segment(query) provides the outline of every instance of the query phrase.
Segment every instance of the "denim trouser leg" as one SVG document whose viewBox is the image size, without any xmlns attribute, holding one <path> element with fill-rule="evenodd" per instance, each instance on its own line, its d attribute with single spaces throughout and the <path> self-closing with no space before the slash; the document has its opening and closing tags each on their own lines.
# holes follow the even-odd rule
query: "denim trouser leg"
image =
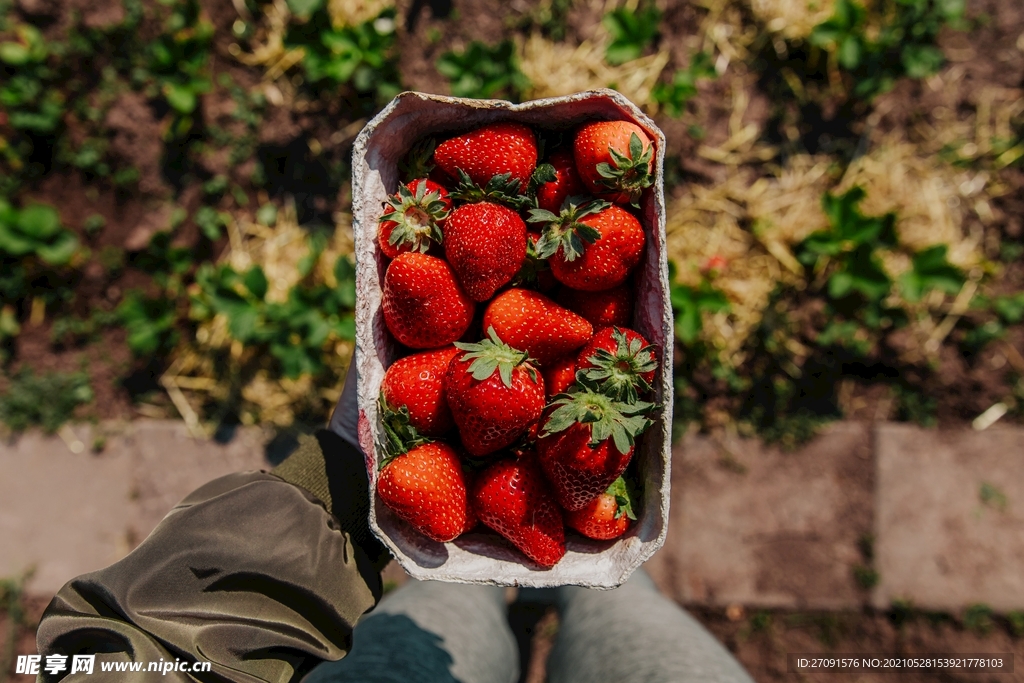
<svg viewBox="0 0 1024 683">
<path fill-rule="evenodd" d="M 749 676 L 727 650 L 691 616 L 672 601 L 660 594 L 647 574 L 641 568 L 620 588 L 608 591 L 594 590 L 576 587 L 564 587 L 559 590 L 560 626 L 548 663 L 548 683 L 591 683 L 595 681 L 627 681 L 634 683 L 753 683 Z"/>
<path fill-rule="evenodd" d="M 508 624 L 504 588 L 413 580 L 387 597 L 355 627 L 353 634 L 353 646 L 349 655 L 340 661 L 321 664 L 306 677 L 305 683 L 516 683 L 519 665 L 516 643 Z"/>
</svg>

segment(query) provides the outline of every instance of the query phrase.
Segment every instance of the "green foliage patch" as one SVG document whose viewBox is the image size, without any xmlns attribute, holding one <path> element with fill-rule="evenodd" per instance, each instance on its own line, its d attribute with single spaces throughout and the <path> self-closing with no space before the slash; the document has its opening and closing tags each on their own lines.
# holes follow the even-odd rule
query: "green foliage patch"
<svg viewBox="0 0 1024 683">
<path fill-rule="evenodd" d="M 463 51 L 449 51 L 440 56 L 436 64 L 437 70 L 450 81 L 452 94 L 459 97 L 481 98 L 486 99 L 497 98 L 506 99 L 516 102 L 521 100 L 523 91 L 528 87 L 529 83 L 526 77 L 518 68 L 514 43 L 510 40 L 506 40 L 492 47 L 478 41 L 472 41 Z"/>
<path fill-rule="evenodd" d="M 70 373 L 49 373 L 38 376 L 29 368 L 24 368 L 10 378 L 7 390 L 0 395 L 0 421 L 15 432 L 20 432 L 32 426 L 39 426 L 48 433 L 53 433 L 69 420 L 78 406 L 91 402 L 94 396 L 88 377 L 84 372 Z"/>
</svg>

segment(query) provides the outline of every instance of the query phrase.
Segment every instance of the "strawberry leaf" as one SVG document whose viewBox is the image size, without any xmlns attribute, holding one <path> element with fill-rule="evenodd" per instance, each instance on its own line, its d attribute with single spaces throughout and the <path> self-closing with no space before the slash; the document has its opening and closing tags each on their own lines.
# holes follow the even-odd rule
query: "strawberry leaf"
<svg viewBox="0 0 1024 683">
<path fill-rule="evenodd" d="M 380 216 L 377 222 L 382 223 L 390 221 L 397 223 L 387 241 L 393 246 L 409 246 L 411 250 L 423 253 L 427 252 L 432 242 L 440 244 L 443 240 L 443 235 L 440 225 L 448 216 L 448 211 L 439 190 L 427 192 L 427 183 L 425 178 L 418 183 L 414 193 L 406 184 L 400 185 L 397 193 L 387 200 L 385 207 L 390 206 L 393 210 Z"/>
<path fill-rule="evenodd" d="M 587 379 L 596 383 L 602 392 L 627 403 L 635 403 L 640 394 L 650 391 L 651 385 L 641 376 L 657 369 L 657 361 L 653 347 L 644 345 L 643 340 L 637 336 L 629 341 L 623 331 L 615 327 L 612 335 L 617 347 L 614 353 L 600 347 L 587 359 L 594 367 L 582 371 Z"/>
<path fill-rule="evenodd" d="M 470 352 L 460 357 L 463 362 L 472 360 L 468 371 L 476 381 L 484 381 L 491 377 L 496 369 L 504 386 L 511 387 L 512 383 L 512 372 L 515 367 L 527 363 L 526 367 L 533 381 L 537 380 L 536 370 L 528 363 L 530 354 L 515 349 L 501 341 L 493 327 L 488 327 L 488 337 L 474 344 L 456 342 L 454 345 L 461 350 Z"/>
<path fill-rule="evenodd" d="M 599 183 L 613 191 L 620 191 L 628 194 L 631 204 L 636 205 L 644 189 L 652 185 L 654 178 L 650 164 L 653 158 L 653 144 L 649 145 L 645 152 L 643 143 L 636 133 L 631 133 L 627 155 L 612 147 L 608 151 L 613 163 L 604 162 L 597 164 L 595 169 L 601 177 Z"/>
<path fill-rule="evenodd" d="M 637 518 L 633 508 L 633 501 L 634 493 L 629 483 L 620 475 L 607 489 L 606 493 L 614 497 L 618 506 L 614 518 L 618 519 L 625 515 L 631 520 L 635 521 Z"/>
<path fill-rule="evenodd" d="M 525 210 L 531 203 L 530 198 L 520 192 L 520 181 L 512 178 L 511 173 L 498 174 L 489 179 L 486 185 L 482 187 L 475 183 L 461 168 L 456 168 L 460 182 L 456 189 L 450 193 L 451 197 L 458 200 L 472 203 L 484 201 L 489 201 L 505 205 L 517 211 Z"/>
<path fill-rule="evenodd" d="M 527 188 L 527 194 L 531 197 L 535 197 L 537 190 L 543 183 L 557 181 L 557 176 L 556 171 L 553 165 L 549 163 L 545 163 L 537 166 L 530 178 Z"/>
<path fill-rule="evenodd" d="M 592 244 L 602 237 L 600 231 L 580 221 L 587 216 L 596 214 L 610 207 L 611 203 L 601 200 L 593 200 L 580 196 L 575 196 L 567 199 L 563 209 L 559 215 L 540 209 L 532 209 L 529 214 L 528 222 L 545 223 L 542 235 L 536 246 L 537 257 L 543 259 L 551 258 L 561 248 L 563 257 L 568 263 L 582 256 L 588 244 Z"/>
<path fill-rule="evenodd" d="M 636 438 L 654 423 L 644 416 L 656 408 L 656 404 L 639 401 L 631 405 L 617 401 L 611 397 L 596 390 L 596 386 L 584 377 L 582 372 L 577 374 L 579 385 L 572 393 L 556 396 L 551 404 L 555 408 L 544 425 L 542 436 L 549 436 L 564 431 L 577 423 L 590 425 L 591 433 L 590 445 L 594 448 L 611 438 L 618 452 L 625 454 L 634 446 Z"/>
<path fill-rule="evenodd" d="M 415 427 L 411 425 L 408 407 L 404 405 L 397 408 L 390 406 L 387 402 L 382 391 L 379 396 L 378 402 L 382 439 L 378 441 L 378 448 L 384 454 L 379 467 L 383 468 L 394 459 L 416 447 L 433 441 L 419 434 Z"/>
</svg>

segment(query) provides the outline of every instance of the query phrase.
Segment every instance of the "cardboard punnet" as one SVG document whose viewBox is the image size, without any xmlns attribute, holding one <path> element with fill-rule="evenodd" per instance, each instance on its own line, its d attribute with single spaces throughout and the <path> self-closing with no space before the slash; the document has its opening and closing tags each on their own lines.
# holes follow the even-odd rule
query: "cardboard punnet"
<svg viewBox="0 0 1024 683">
<path fill-rule="evenodd" d="M 664 543 L 668 519 L 672 413 L 672 324 L 666 251 L 663 175 L 665 141 L 663 133 L 638 108 L 614 90 L 597 90 L 517 104 L 496 100 L 473 100 L 410 92 L 400 94 L 366 125 L 355 141 L 353 153 L 353 222 L 357 265 L 356 368 L 358 373 L 359 441 L 366 455 L 373 493 L 369 523 L 374 533 L 386 544 L 402 567 L 416 579 L 501 585 L 545 587 L 570 584 L 609 589 L 622 583 Z M 396 359 L 399 348 L 384 324 L 381 302 L 386 261 L 376 244 L 377 226 L 383 200 L 398 190 L 400 161 L 417 140 L 430 136 L 440 140 L 497 121 L 516 121 L 538 129 L 571 131 L 580 124 L 591 120 L 629 120 L 644 129 L 655 143 L 656 184 L 644 194 L 638 214 L 647 236 L 644 258 L 634 276 L 636 300 L 633 326 L 659 349 L 660 365 L 655 384 L 655 400 L 663 405 L 635 453 L 643 488 L 639 518 L 624 537 L 611 541 L 591 541 L 567 532 L 567 555 L 550 570 L 535 566 L 507 542 L 491 533 L 473 532 L 446 544 L 426 539 L 387 508 L 375 494 L 378 457 L 375 452 L 378 424 L 377 401 L 385 369 Z"/>
</svg>

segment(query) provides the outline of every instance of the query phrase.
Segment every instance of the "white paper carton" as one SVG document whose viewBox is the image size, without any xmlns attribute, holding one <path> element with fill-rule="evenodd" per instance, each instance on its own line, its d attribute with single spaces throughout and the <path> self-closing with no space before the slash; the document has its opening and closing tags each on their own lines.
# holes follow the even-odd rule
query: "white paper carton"
<svg viewBox="0 0 1024 683">
<path fill-rule="evenodd" d="M 638 519 L 624 537 L 611 541 L 592 541 L 567 532 L 567 554 L 554 568 L 541 569 L 498 536 L 476 531 L 446 544 L 430 541 L 394 514 L 373 493 L 369 522 L 374 533 L 388 546 L 401 566 L 416 579 L 503 585 L 544 587 L 570 584 L 609 589 L 622 583 L 663 544 L 666 532 L 669 501 L 672 392 L 672 322 L 667 269 L 663 183 L 665 137 L 655 124 L 621 94 L 611 90 L 598 90 L 518 104 L 495 100 L 473 100 L 410 92 L 399 95 L 366 126 L 355 141 L 353 153 L 353 220 L 357 266 L 356 363 L 358 374 L 359 440 L 366 455 L 372 491 L 376 492 L 377 460 L 374 446 L 378 428 L 377 401 L 385 370 L 397 357 L 398 347 L 384 324 L 381 302 L 385 261 L 376 244 L 377 222 L 383 200 L 398 190 L 398 163 L 415 142 L 427 136 L 443 139 L 497 121 L 516 121 L 538 129 L 569 130 L 590 120 L 631 120 L 647 132 L 656 145 L 656 185 L 642 200 L 639 215 L 647 236 L 645 257 L 634 276 L 636 298 L 633 327 L 658 348 L 661 362 L 655 384 L 655 400 L 664 406 L 634 454 L 643 488 Z"/>
</svg>

